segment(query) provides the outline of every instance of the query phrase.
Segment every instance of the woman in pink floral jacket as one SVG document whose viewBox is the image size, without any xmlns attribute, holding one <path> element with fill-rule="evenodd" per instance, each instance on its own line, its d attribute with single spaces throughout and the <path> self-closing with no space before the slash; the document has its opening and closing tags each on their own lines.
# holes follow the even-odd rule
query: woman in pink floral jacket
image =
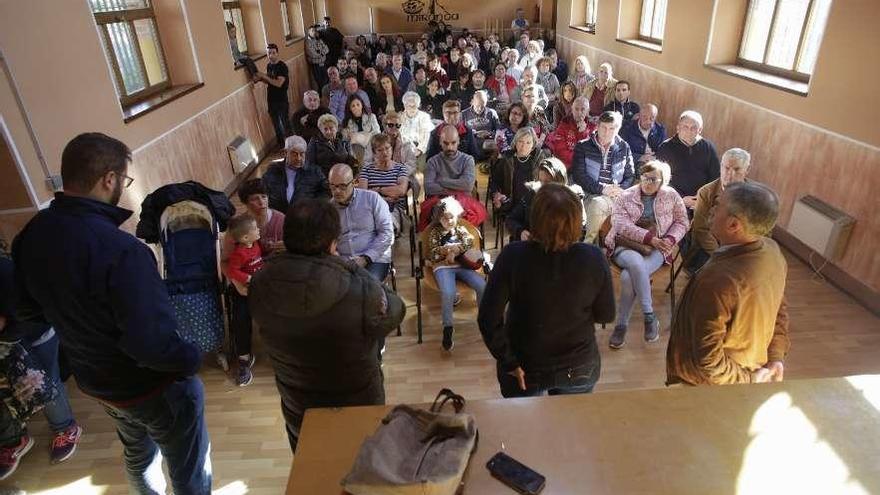
<svg viewBox="0 0 880 495">
<path fill-rule="evenodd" d="M 674 189 L 668 186 L 671 175 L 669 164 L 655 160 L 642 165 L 640 173 L 640 183 L 625 190 L 614 203 L 611 218 L 611 228 L 604 241 L 611 254 L 611 259 L 621 270 L 621 292 L 616 325 L 609 340 L 609 346 L 613 349 L 619 349 L 624 345 L 628 321 L 637 296 L 643 308 L 645 329 L 644 340 L 649 343 L 659 341 L 659 323 L 653 311 L 651 293 L 650 276 L 664 264 L 670 262 L 673 251 L 689 228 L 687 213 L 682 198 Z"/>
</svg>

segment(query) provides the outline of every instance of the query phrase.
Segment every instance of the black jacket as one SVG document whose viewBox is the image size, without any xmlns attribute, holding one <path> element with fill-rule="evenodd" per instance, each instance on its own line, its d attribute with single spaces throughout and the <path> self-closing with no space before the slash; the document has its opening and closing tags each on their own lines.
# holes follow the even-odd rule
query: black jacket
<svg viewBox="0 0 880 495">
<path fill-rule="evenodd" d="M 320 116 L 331 113 L 329 109 L 325 107 L 320 106 L 316 109 L 311 111 L 304 107 L 297 110 L 291 117 L 291 125 L 295 135 L 301 136 L 307 143 L 313 138 L 321 134 L 318 128 L 317 121 Z M 308 116 L 305 126 L 301 121 L 303 116 Z"/>
<path fill-rule="evenodd" d="M 287 389 L 294 394 L 308 394 L 325 393 L 331 396 L 345 396 L 372 386 L 372 381 L 380 378 L 378 356 L 378 342 L 401 322 L 405 314 L 405 306 L 399 297 L 349 260 L 336 256 L 305 256 L 283 253 L 266 260 L 264 267 L 253 276 L 249 291 L 250 309 L 261 330 L 261 334 L 275 369 L 276 379 L 283 399 Z"/>
<path fill-rule="evenodd" d="M 214 218 L 218 222 L 220 231 L 225 231 L 228 219 L 235 214 L 235 209 L 225 193 L 213 190 L 195 181 L 188 181 L 181 183 L 171 184 L 161 187 L 152 193 L 146 196 L 141 205 L 140 218 L 136 228 L 136 236 L 144 240 L 148 243 L 158 243 L 160 238 L 160 218 L 165 208 L 178 202 L 186 200 L 193 200 L 208 207 Z"/>
<path fill-rule="evenodd" d="M 720 165 L 717 152 L 711 141 L 703 138 L 692 146 L 686 145 L 676 134 L 662 143 L 657 151 L 657 158 L 669 164 L 672 172 L 672 177 L 669 185 L 675 189 L 681 196 L 695 196 L 700 187 L 719 178 L 720 174 Z"/>
<path fill-rule="evenodd" d="M 267 191 L 270 208 L 286 213 L 291 204 L 306 198 L 314 198 L 329 197 L 329 190 L 325 176 L 317 167 L 304 165 L 297 172 L 294 182 L 294 191 L 290 203 L 287 199 L 287 189 L 286 162 L 278 162 L 270 165 L 262 178 Z"/>
<path fill-rule="evenodd" d="M 338 163 L 345 163 L 355 167 L 357 161 L 351 153 L 349 144 L 339 137 L 332 143 L 322 135 L 319 135 L 310 140 L 307 148 L 305 160 L 307 166 L 313 165 L 318 167 L 325 177 L 329 176 L 329 171 L 332 166 Z"/>
<path fill-rule="evenodd" d="M 460 140 L 458 149 L 463 153 L 470 155 L 476 160 L 481 156 L 477 143 L 476 138 L 472 130 L 462 123 L 459 127 L 459 134 Z M 430 133 L 426 156 L 429 159 L 442 151 L 439 136 L 440 131 L 448 124 L 441 123 Z"/>
<path fill-rule="evenodd" d="M 500 158 L 495 164 L 492 171 L 491 182 L 489 193 L 499 192 L 509 198 L 509 207 L 513 207 L 524 197 L 526 189 L 526 183 L 536 178 L 535 173 L 542 160 L 548 156 L 547 152 L 541 148 L 535 147 L 525 161 L 521 161 L 516 155 L 515 149 L 511 149 L 503 153 Z"/>
<path fill-rule="evenodd" d="M 17 238 L 13 247 L 17 285 L 19 300 L 16 310 L 19 321 L 39 321 L 45 317 L 59 335 L 79 387 L 87 394 L 102 400 L 118 403 L 138 400 L 157 391 L 178 378 L 195 374 L 202 362 L 198 349 L 180 337 L 169 297 L 151 250 L 137 238 L 117 228 L 132 215 L 131 211 L 90 199 L 58 194 L 47 209 L 40 212 L 30 221 Z"/>
<path fill-rule="evenodd" d="M 478 323 L 484 341 L 503 373 L 521 366 L 528 375 L 529 370 L 571 367 L 587 363 L 593 356 L 597 356 L 594 322 L 611 322 L 615 315 L 614 291 L 609 266 L 602 251 L 594 246 L 578 242 L 562 253 L 547 253 L 536 241 L 512 242 L 506 246 L 499 255 L 491 272 L 479 307 Z"/>
</svg>

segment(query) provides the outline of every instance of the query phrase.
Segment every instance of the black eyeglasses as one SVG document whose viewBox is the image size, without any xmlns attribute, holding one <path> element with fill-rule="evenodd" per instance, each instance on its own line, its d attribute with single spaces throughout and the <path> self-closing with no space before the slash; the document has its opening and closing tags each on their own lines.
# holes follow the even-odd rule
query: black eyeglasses
<svg viewBox="0 0 880 495">
<path fill-rule="evenodd" d="M 353 182 L 353 180 L 345 183 L 339 184 L 337 184 L 329 183 L 329 187 L 333 190 L 344 190 L 348 188 Z"/>
<path fill-rule="evenodd" d="M 640 179 L 642 183 L 649 184 L 657 184 L 662 182 L 662 178 L 651 177 L 647 176 L 642 176 Z"/>
<path fill-rule="evenodd" d="M 386 123 L 386 127 L 398 128 L 402 127 L 400 123 Z"/>
<path fill-rule="evenodd" d="M 120 178 L 124 179 L 123 187 L 125 188 L 129 188 L 132 184 L 134 182 L 134 178 L 132 178 L 124 174 L 120 173 L 118 175 Z"/>
</svg>

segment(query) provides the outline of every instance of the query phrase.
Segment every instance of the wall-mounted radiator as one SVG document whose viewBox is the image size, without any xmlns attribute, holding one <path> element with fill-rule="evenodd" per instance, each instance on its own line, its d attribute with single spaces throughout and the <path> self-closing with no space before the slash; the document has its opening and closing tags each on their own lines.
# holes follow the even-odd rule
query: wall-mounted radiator
<svg viewBox="0 0 880 495">
<path fill-rule="evenodd" d="M 244 171 L 249 165 L 256 163 L 258 158 L 253 146 L 249 140 L 238 135 L 227 147 L 228 152 L 234 175 Z"/>
<path fill-rule="evenodd" d="M 841 258 L 843 254 L 854 223 L 854 218 L 819 199 L 813 196 L 808 195 L 801 198 L 795 203 L 788 227 L 788 232 L 829 261 Z"/>
</svg>

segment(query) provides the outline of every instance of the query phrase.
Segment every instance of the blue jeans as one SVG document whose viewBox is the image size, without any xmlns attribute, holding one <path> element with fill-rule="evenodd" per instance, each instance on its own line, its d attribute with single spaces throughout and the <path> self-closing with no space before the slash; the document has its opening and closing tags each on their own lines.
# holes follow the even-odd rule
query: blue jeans
<svg viewBox="0 0 880 495">
<path fill-rule="evenodd" d="M 75 423 L 64 385 L 60 380 L 60 375 L 58 358 L 59 346 L 59 338 L 56 333 L 51 339 L 34 347 L 26 347 L 44 367 L 49 378 L 58 392 L 55 400 L 45 406 L 43 412 L 52 431 L 57 434 L 63 431 Z"/>
<path fill-rule="evenodd" d="M 460 267 L 449 267 L 451 268 L 434 269 L 434 275 L 441 293 L 442 313 L 443 327 L 453 326 L 453 318 L 454 302 L 456 294 L 456 280 L 460 280 L 472 288 L 476 293 L 478 307 L 482 297 L 486 282 L 481 274 L 473 270 Z"/>
<path fill-rule="evenodd" d="M 134 493 L 148 495 L 166 494 L 166 484 L 161 466 L 163 455 L 166 459 L 173 490 L 176 495 L 210 494 L 212 478 L 210 456 L 210 444 L 204 416 L 204 396 L 203 385 L 198 377 L 193 376 L 175 381 L 158 394 L 132 406 L 122 407 L 104 404 L 105 411 L 116 421 L 117 433 L 123 445 L 123 455 L 130 487 Z"/>
<path fill-rule="evenodd" d="M 379 282 L 383 282 L 388 275 L 390 268 L 390 263 L 373 262 L 368 264 L 365 268 L 370 275 Z"/>
<path fill-rule="evenodd" d="M 593 344 L 594 354 L 587 363 L 569 367 L 525 370 L 526 391 L 521 389 L 516 378 L 496 367 L 496 373 L 503 398 L 532 397 L 545 395 L 562 395 L 586 393 L 591 393 L 600 376 L 601 364 L 597 346 Z"/>
</svg>

